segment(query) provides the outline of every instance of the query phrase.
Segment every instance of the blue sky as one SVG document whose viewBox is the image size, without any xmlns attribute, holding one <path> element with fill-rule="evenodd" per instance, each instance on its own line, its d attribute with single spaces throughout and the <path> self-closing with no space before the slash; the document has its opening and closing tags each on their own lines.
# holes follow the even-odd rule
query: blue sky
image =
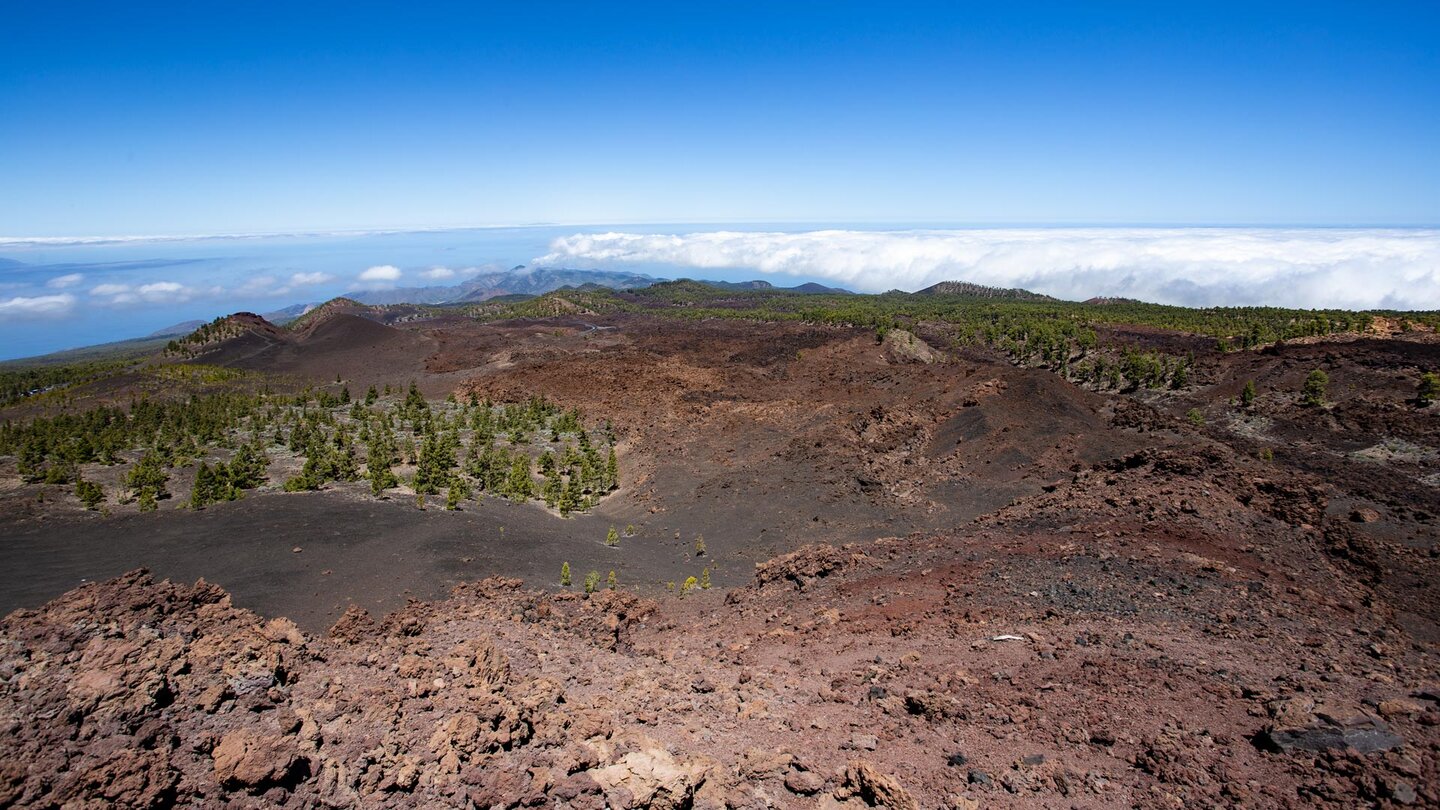
<svg viewBox="0 0 1440 810">
<path fill-rule="evenodd" d="M 1440 4 L 1424 3 L 727 3 L 721 4 L 11 3 L 4 10 L 5 43 L 0 58 L 0 236 L 180 234 L 507 223 L 844 221 L 878 223 L 1029 223 L 1434 224 L 1440 221 Z"/>
<path fill-rule="evenodd" d="M 1440 309 L 1440 2 L 1373 3 L 528 3 L 8 3 L 0 21 L 0 358 L 129 337 L 242 308 L 265 311 L 371 286 L 378 266 L 404 287 L 519 263 L 643 271 L 657 276 L 831 282 L 862 291 L 914 289 L 949 277 L 1067 296 L 1122 295 L 1175 304 Z M 267 238 L 86 241 L 75 237 L 191 236 L 268 233 Z"/>
</svg>

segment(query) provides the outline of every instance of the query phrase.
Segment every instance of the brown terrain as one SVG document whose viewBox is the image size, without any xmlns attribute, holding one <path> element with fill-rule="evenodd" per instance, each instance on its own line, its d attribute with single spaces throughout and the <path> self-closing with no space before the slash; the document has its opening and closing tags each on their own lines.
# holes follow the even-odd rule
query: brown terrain
<svg viewBox="0 0 1440 810">
<path fill-rule="evenodd" d="M 461 318 L 398 320 L 339 306 L 290 331 L 257 328 L 207 347 L 194 361 L 358 390 L 375 383 L 513 402 L 537 393 L 615 425 L 621 487 L 589 513 L 563 520 L 539 506 L 485 499 L 452 513 L 372 498 L 362 484 L 313 493 L 261 492 L 199 511 L 88 513 L 60 489 L 39 503 L 32 488 L 0 488 L 0 608 L 13 610 L 0 627 L 0 806 L 586 807 L 1101 808 L 1440 806 L 1440 406 L 1413 403 L 1418 372 L 1440 368 L 1440 344 L 1430 332 L 1312 341 L 1220 354 L 1209 339 L 1138 328 L 1108 336 L 1197 358 L 1189 384 L 1177 391 L 1095 392 L 981 349 L 950 349 L 941 329 L 889 334 L 835 327 L 591 314 L 485 324 Z M 562 561 L 582 572 L 616 570 L 621 587 L 588 595 L 555 584 Z M 1332 380 L 1325 408 L 1302 408 L 1296 392 L 1316 367 Z M 95 401 L 129 399 L 123 379 L 91 386 Z M 715 578 L 710 591 L 666 588 L 705 569 Z M 607 526 L 635 526 L 617 549 L 602 543 Z M 1248 379 L 1260 393 L 1248 410 L 1233 403 Z"/>
</svg>

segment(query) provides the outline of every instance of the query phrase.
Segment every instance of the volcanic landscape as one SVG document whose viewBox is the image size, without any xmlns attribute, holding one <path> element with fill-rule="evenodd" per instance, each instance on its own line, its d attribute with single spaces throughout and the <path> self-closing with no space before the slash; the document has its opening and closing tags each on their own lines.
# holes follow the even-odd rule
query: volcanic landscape
<svg viewBox="0 0 1440 810">
<path fill-rule="evenodd" d="M 771 299 L 680 286 L 666 295 L 565 292 L 483 310 L 329 303 L 286 327 L 237 314 L 166 350 L 8 404 L 0 415 L 13 427 L 90 409 L 210 396 L 259 397 L 246 427 L 174 464 L 156 508 L 125 494 L 144 447 L 61 469 L 53 454 L 31 469 L 24 447 L 0 453 L 0 733 L 0 806 L 840 808 L 1440 806 L 1440 411 L 1416 387 L 1440 362 L 1434 317 L 1379 316 L 1298 338 L 1243 341 L 1099 302 L 1062 311 L 1059 351 L 1021 349 L 1015 331 L 974 340 L 971 323 L 998 323 L 1032 304 L 959 292 L 875 326 L 861 318 L 774 317 Z M 502 497 L 467 478 L 461 496 L 417 493 L 422 464 L 399 451 L 394 485 L 373 489 L 362 475 L 309 478 L 316 445 L 351 448 L 387 419 L 408 443 L 410 407 L 458 437 L 460 471 L 490 416 L 540 400 L 531 426 L 494 439 L 508 453 L 614 452 L 616 477 L 589 487 L 566 514 L 537 495 Z M 246 441 L 263 445 L 263 483 L 211 500 L 194 497 L 200 463 L 228 464 Z M 322 427 L 307 451 L 290 432 L 308 416 Z M 80 479 L 100 485 L 101 500 L 85 508 Z M 1316 370 L 1329 381 L 1322 398 L 1305 401 Z M 981 320 L 943 314 L 951 303 Z"/>
</svg>

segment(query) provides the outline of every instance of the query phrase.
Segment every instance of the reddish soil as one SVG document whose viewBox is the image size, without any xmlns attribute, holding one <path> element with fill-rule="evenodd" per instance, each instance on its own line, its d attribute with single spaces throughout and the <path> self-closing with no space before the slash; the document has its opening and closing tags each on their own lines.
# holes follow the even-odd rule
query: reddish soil
<svg viewBox="0 0 1440 810">
<path fill-rule="evenodd" d="M 904 361 L 855 330 L 624 317 L 500 324 L 412 323 L 360 351 L 349 336 L 326 349 L 322 327 L 273 356 L 286 373 L 326 381 L 333 356 L 350 356 L 343 379 L 418 382 L 430 394 L 472 390 L 500 400 L 540 393 L 613 422 L 621 438 L 622 486 L 591 523 L 634 523 L 643 537 L 606 550 L 590 525 L 488 503 L 456 515 L 370 502 L 346 491 L 294 496 L 261 493 L 221 509 L 92 520 L 5 494 L 7 567 L 35 573 L 0 628 L 0 806 L 64 805 L 722 807 L 1273 807 L 1440 806 L 1440 675 L 1437 670 L 1440 556 L 1435 518 L 1440 411 L 1408 402 L 1418 370 L 1440 367 L 1440 343 L 1400 338 L 1284 346 L 1253 353 L 1199 353 L 1194 384 L 1179 392 L 1094 393 L 973 351 L 932 364 Z M 300 615 L 303 628 L 236 607 L 218 586 L 157 583 L 141 573 L 77 589 L 49 604 L 107 534 L 123 552 L 95 552 L 107 577 L 140 563 L 185 582 L 203 574 L 264 615 Z M 620 592 L 545 592 L 560 558 L 604 572 L 603 554 L 623 560 Z M 1331 374 L 1331 403 L 1319 410 L 1298 405 L 1299 382 L 1316 366 Z M 658 586 L 713 567 L 718 587 L 681 597 Z M 526 576 L 460 584 L 449 598 L 400 606 L 406 588 L 429 599 L 446 585 L 495 573 Z M 491 522 L 505 524 L 513 545 L 463 539 Z M 1229 402 L 1253 378 L 1261 396 L 1249 410 Z M 353 600 L 387 619 L 351 610 L 327 633 L 322 628 Z M 69 555 L 63 584 L 42 560 Z M 693 557 L 693 536 L 704 533 L 707 557 Z"/>
</svg>

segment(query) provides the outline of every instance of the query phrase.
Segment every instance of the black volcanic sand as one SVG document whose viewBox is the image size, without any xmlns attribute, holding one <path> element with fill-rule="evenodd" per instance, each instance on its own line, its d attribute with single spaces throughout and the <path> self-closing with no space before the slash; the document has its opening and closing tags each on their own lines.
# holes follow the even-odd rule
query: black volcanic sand
<svg viewBox="0 0 1440 810">
<path fill-rule="evenodd" d="M 656 524 L 610 548 L 602 542 L 612 521 L 596 513 L 561 519 L 534 505 L 487 499 L 452 512 L 432 503 L 421 512 L 410 499 L 374 500 L 344 491 L 300 494 L 258 493 L 237 502 L 211 505 L 201 512 L 180 511 L 168 500 L 157 513 L 111 515 L 60 515 L 10 523 L 0 544 L 0 570 L 25 573 L 0 578 L 0 614 L 21 607 L 34 608 L 84 582 L 107 579 L 137 567 L 148 567 L 158 576 L 187 582 L 203 577 L 230 590 L 236 604 L 270 616 L 286 615 L 310 631 L 324 631 L 352 602 L 379 614 L 402 606 L 407 598 L 432 599 L 444 596 L 456 583 L 497 574 L 522 578 L 537 585 L 557 586 L 561 562 L 570 561 L 577 589 L 589 570 L 616 571 L 621 585 L 648 584 L 696 574 L 709 564 L 716 582 L 748 578 L 750 566 L 705 560 L 691 561 L 692 534 L 674 540 L 674 529 Z"/>
<path fill-rule="evenodd" d="M 497 575 L 519 577 L 536 586 L 557 588 L 562 561 L 571 563 L 575 589 L 591 569 L 605 577 L 613 568 L 621 585 L 654 591 L 708 569 L 717 588 L 748 583 L 754 563 L 806 542 L 874 534 L 896 522 L 879 519 L 846 528 L 835 526 L 833 504 L 798 509 L 792 498 L 776 497 L 776 503 L 727 504 L 669 514 L 624 516 L 625 506 L 614 498 L 593 511 L 563 520 L 534 503 L 518 504 L 492 498 L 467 502 L 461 511 L 447 511 L 432 499 L 423 512 L 406 495 L 380 501 L 353 489 L 296 494 L 259 491 L 237 502 L 214 504 L 199 512 L 177 509 L 175 498 L 162 502 L 160 511 L 146 514 L 40 513 L 10 522 L 0 543 L 0 570 L 25 574 L 0 578 L 0 612 L 36 607 L 85 582 L 106 579 L 141 566 L 161 577 L 188 582 L 203 577 L 230 590 L 236 604 L 269 616 L 288 616 L 310 631 L 324 631 L 353 602 L 379 615 L 404 605 L 407 599 L 440 599 L 457 583 Z M 629 526 L 637 529 L 615 549 L 603 545 L 608 528 Z M 695 557 L 696 536 L 705 536 L 707 554 Z M 822 522 L 814 519 L 822 507 L 830 511 Z"/>
</svg>

